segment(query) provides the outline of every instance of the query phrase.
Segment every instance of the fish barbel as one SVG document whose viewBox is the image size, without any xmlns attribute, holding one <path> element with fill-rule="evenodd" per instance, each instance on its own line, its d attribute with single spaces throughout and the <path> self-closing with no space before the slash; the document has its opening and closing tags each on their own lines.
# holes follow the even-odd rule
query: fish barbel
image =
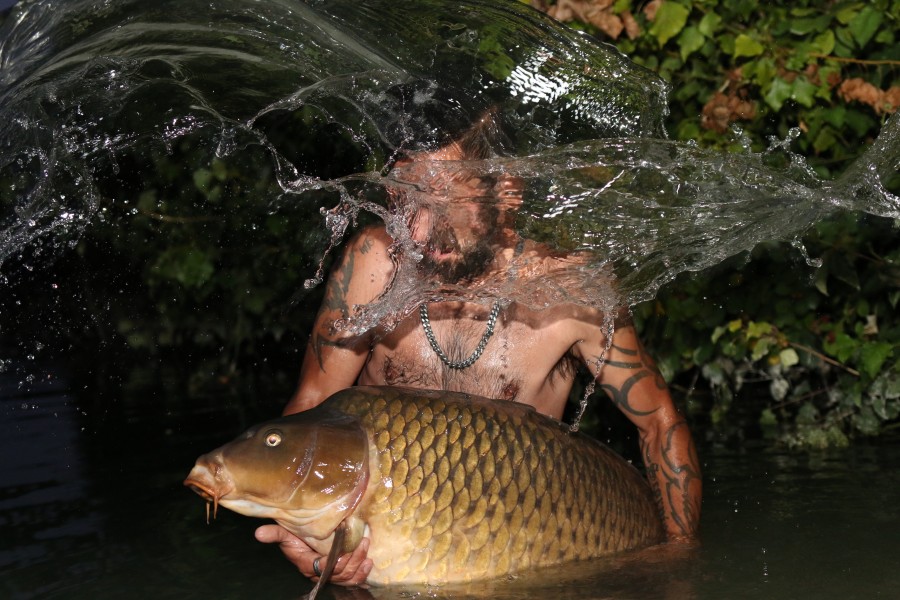
<svg viewBox="0 0 900 600">
<path fill-rule="evenodd" d="M 367 579 L 372 584 L 434 584 L 464 582 L 499 577 L 527 569 L 600 556 L 656 544 L 664 539 L 664 530 L 648 483 L 634 467 L 601 443 L 535 411 L 531 406 L 456 393 L 385 387 L 354 387 L 337 393 L 316 408 L 257 425 L 227 445 L 201 457 L 184 483 L 209 501 L 248 516 L 271 518 L 318 551 L 335 557 L 354 548 L 364 536 L 370 539 L 368 556 L 375 563 Z"/>
</svg>

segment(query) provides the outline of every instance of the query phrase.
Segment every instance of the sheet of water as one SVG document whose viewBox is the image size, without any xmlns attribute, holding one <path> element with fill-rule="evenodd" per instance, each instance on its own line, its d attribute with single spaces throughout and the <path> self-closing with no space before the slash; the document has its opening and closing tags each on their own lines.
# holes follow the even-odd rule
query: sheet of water
<svg viewBox="0 0 900 600">
<path fill-rule="evenodd" d="M 514 0 L 416 3 L 282 0 L 261 3 L 245 0 L 157 2 L 76 0 L 62 4 L 38 1 L 23 3 L 0 31 L 0 283 L 17 280 L 71 248 L 86 231 L 110 222 L 126 235 L 143 187 L 168 176 L 153 171 L 159 153 L 190 145 L 200 164 L 222 157 L 252 173 L 273 172 L 279 184 L 275 196 L 263 199 L 275 216 L 300 203 L 320 208 L 324 215 L 295 227 L 331 229 L 338 243 L 360 212 L 383 218 L 397 241 L 395 289 L 354 319 L 358 331 L 412 310 L 425 298 L 464 298 L 489 305 L 497 298 L 540 307 L 563 300 L 605 308 L 652 298 L 659 287 L 684 271 L 701 270 L 767 240 L 796 240 L 814 222 L 836 209 L 859 210 L 892 217 L 900 215 L 898 199 L 883 188 L 900 164 L 900 119 L 889 121 L 880 137 L 838 182 L 822 182 L 782 143 L 761 154 L 713 152 L 665 139 L 666 83 L 609 47 L 577 33 Z M 421 277 L 420 250 L 407 226 L 407 213 L 386 200 L 401 194 L 415 211 L 435 190 L 413 190 L 419 184 L 388 166 L 401 155 L 440 147 L 488 113 L 500 116 L 491 159 L 434 165 L 432 170 L 486 180 L 515 176 L 522 188 L 515 229 L 552 249 L 581 257 L 545 278 L 554 285 L 528 286 L 514 276 L 471 290 L 437 285 Z M 462 200 L 491 203 L 498 200 L 489 194 Z M 250 158 L 262 149 L 268 164 Z M 186 171 L 184 185 L 195 185 Z"/>
</svg>

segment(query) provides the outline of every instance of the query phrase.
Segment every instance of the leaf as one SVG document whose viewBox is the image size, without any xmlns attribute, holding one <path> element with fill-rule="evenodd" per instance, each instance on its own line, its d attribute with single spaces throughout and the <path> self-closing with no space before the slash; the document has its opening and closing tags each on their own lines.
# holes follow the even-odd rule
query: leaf
<svg viewBox="0 0 900 600">
<path fill-rule="evenodd" d="M 852 36 L 860 48 L 863 48 L 869 41 L 881 25 L 883 18 L 883 14 L 871 7 L 867 6 L 854 17 L 850 22 L 848 27 Z"/>
<path fill-rule="evenodd" d="M 796 351 L 792 348 L 786 348 L 779 353 L 779 361 L 785 368 L 789 368 L 799 363 L 799 357 Z"/>
<path fill-rule="evenodd" d="M 860 361 L 863 371 L 873 378 L 878 375 L 884 363 L 891 354 L 893 350 L 893 345 L 886 342 L 874 342 L 863 345 L 860 351 Z"/>
<path fill-rule="evenodd" d="M 745 34 L 739 34 L 735 40 L 735 46 L 733 55 L 734 59 L 743 56 L 750 57 L 759 55 L 764 51 L 764 47 L 757 41 Z"/>
<path fill-rule="evenodd" d="M 673 1 L 669 1 L 661 4 L 657 12 L 649 33 L 657 39 L 658 43 L 662 46 L 669 40 L 680 33 L 685 26 L 690 10 L 686 7 Z"/>
<path fill-rule="evenodd" d="M 212 171 L 202 168 L 193 172 L 193 181 L 196 188 L 204 194 L 208 194 L 213 177 Z"/>
<path fill-rule="evenodd" d="M 778 421 L 777 417 L 773 411 L 769 408 L 766 408 L 760 413 L 759 424 L 762 427 L 771 427 L 777 425 Z"/>
<path fill-rule="evenodd" d="M 680 51 L 682 61 L 685 61 L 689 55 L 703 47 L 706 39 L 695 26 L 691 26 L 684 29 L 678 39 L 678 44 Z"/>
<path fill-rule="evenodd" d="M 211 257 L 203 250 L 189 246 L 171 247 L 163 252 L 157 260 L 154 266 L 157 273 L 164 278 L 174 280 L 189 288 L 198 288 L 208 281 L 214 272 L 214 268 Z"/>
<path fill-rule="evenodd" d="M 792 85 L 780 77 L 776 77 L 772 81 L 769 91 L 765 95 L 765 99 L 768 105 L 776 111 L 780 110 L 784 102 L 790 98 L 792 93 Z"/>
<path fill-rule="evenodd" d="M 761 338 L 754 344 L 751 356 L 751 360 L 756 361 L 768 355 L 769 352 L 772 346 L 772 342 L 770 338 Z"/>
<path fill-rule="evenodd" d="M 835 336 L 835 341 L 831 344 L 825 344 L 830 347 L 829 351 L 836 357 L 839 362 L 844 363 L 852 356 L 859 346 L 859 342 L 855 339 L 845 333 L 840 333 Z"/>
<path fill-rule="evenodd" d="M 708 12 L 703 17 L 698 25 L 698 29 L 704 36 L 712 38 L 721 23 L 722 19 L 720 16 L 713 12 Z"/>
<path fill-rule="evenodd" d="M 711 336 L 711 342 L 716 343 L 726 331 L 726 327 L 722 326 L 717 326 L 714 330 Z"/>
<path fill-rule="evenodd" d="M 816 17 L 808 18 L 801 18 L 792 20 L 790 24 L 790 32 L 796 35 L 806 35 L 815 32 L 823 32 L 828 28 L 832 19 L 831 15 L 826 13 Z"/>
<path fill-rule="evenodd" d="M 813 148 L 818 153 L 822 153 L 831 148 L 837 143 L 837 139 L 832 128 L 826 126 L 821 129 L 813 142 Z"/>
<path fill-rule="evenodd" d="M 858 4 L 854 4 L 843 8 L 838 11 L 835 16 L 839 23 L 846 25 L 850 23 L 855 18 L 859 11 L 860 5 Z"/>
<path fill-rule="evenodd" d="M 835 44 L 835 36 L 832 30 L 829 29 L 816 36 L 813 40 L 812 45 L 813 50 L 819 53 L 827 55 L 833 51 Z"/>
<path fill-rule="evenodd" d="M 747 326 L 747 332 L 746 334 L 748 338 L 759 338 L 772 333 L 773 327 L 769 322 L 758 322 L 750 321 Z"/>
<path fill-rule="evenodd" d="M 868 435 L 876 435 L 879 431 L 880 425 L 880 421 L 874 412 L 871 407 L 866 406 L 862 408 L 858 414 L 853 416 L 853 425 L 862 433 Z"/>
<path fill-rule="evenodd" d="M 791 98 L 800 104 L 807 107 L 812 107 L 815 102 L 814 97 L 817 91 L 817 87 L 812 84 L 804 77 L 799 77 L 793 82 L 792 89 Z"/>
</svg>

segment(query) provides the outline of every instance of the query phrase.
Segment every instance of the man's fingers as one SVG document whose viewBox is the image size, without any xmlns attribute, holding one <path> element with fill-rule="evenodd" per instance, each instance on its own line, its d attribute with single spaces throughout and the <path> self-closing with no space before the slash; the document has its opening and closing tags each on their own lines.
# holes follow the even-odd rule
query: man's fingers
<svg viewBox="0 0 900 600">
<path fill-rule="evenodd" d="M 326 568 L 327 557 L 320 554 L 313 550 L 304 542 L 279 525 L 269 524 L 258 527 L 255 531 L 255 536 L 258 541 L 265 543 L 278 543 L 284 555 L 305 576 L 317 581 L 319 577 L 315 574 L 314 563 L 318 559 L 320 572 Z M 366 557 L 369 546 L 369 540 L 365 537 L 353 552 L 340 557 L 330 578 L 330 582 L 342 585 L 363 585 L 374 563 Z"/>
<path fill-rule="evenodd" d="M 331 582 L 347 585 L 359 585 L 365 582 L 368 575 L 372 567 L 372 561 L 366 557 L 369 546 L 369 540 L 365 537 L 353 552 L 340 557 L 331 578 Z"/>
<path fill-rule="evenodd" d="M 292 538 L 298 541 L 300 540 L 294 536 L 281 526 L 272 524 L 269 524 L 258 527 L 255 531 L 255 538 L 262 543 L 275 543 L 290 542 Z"/>
<path fill-rule="evenodd" d="M 255 534 L 257 540 L 264 543 L 278 543 L 283 554 L 306 577 L 317 579 L 314 569 L 314 561 L 321 556 L 314 551 L 304 542 L 279 525 L 265 525 L 256 529 Z M 324 569 L 325 557 L 321 557 L 320 568 Z"/>
</svg>

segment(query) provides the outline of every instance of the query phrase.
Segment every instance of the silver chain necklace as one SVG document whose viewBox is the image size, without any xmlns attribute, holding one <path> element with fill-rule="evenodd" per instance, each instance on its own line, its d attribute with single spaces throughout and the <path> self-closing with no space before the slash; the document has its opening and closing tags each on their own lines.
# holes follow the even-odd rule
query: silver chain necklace
<svg viewBox="0 0 900 600">
<path fill-rule="evenodd" d="M 495 301 L 488 318 L 486 330 L 472 354 L 465 360 L 457 362 L 451 361 L 444 351 L 439 346 L 432 329 L 426 303 L 420 306 L 420 317 L 426 337 L 434 351 L 444 364 L 453 369 L 464 369 L 474 364 L 482 354 L 488 341 L 494 333 L 495 324 L 500 311 L 500 305 L 499 301 Z"/>
</svg>

